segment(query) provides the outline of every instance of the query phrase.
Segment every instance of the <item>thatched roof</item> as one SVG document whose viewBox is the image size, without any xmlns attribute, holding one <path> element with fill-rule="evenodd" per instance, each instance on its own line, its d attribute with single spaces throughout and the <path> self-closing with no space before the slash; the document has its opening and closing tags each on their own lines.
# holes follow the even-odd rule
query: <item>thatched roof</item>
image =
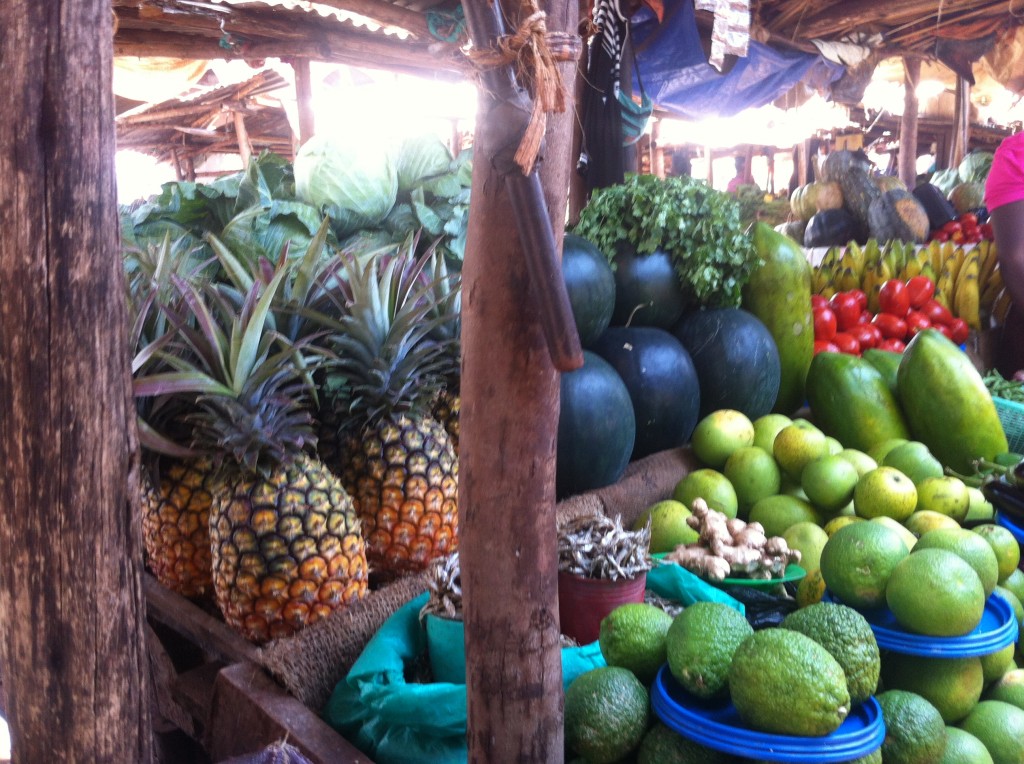
<svg viewBox="0 0 1024 764">
<path fill-rule="evenodd" d="M 293 137 L 286 113 L 273 93 L 291 84 L 272 69 L 264 69 L 243 82 L 225 86 L 198 88 L 179 97 L 139 107 L 119 114 L 116 119 L 118 148 L 138 151 L 178 166 L 197 163 L 213 154 L 239 155 L 236 115 L 242 115 L 249 145 L 255 153 L 268 150 L 290 158 L 293 153 Z"/>
</svg>

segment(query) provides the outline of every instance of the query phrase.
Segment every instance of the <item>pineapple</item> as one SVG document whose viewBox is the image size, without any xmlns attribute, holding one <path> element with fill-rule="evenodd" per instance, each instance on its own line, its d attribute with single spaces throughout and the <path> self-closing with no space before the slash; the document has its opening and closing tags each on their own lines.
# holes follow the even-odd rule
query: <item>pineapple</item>
<svg viewBox="0 0 1024 764">
<path fill-rule="evenodd" d="M 461 279 L 458 274 L 449 274 L 443 255 L 435 254 L 433 258 L 433 279 L 431 283 L 431 294 L 432 313 L 439 321 L 433 335 L 442 342 L 449 359 L 449 365 L 443 386 L 438 392 L 431 406 L 431 416 L 443 425 L 449 436 L 456 454 L 459 447 L 459 417 L 461 404 L 460 391 L 461 335 Z"/>
<path fill-rule="evenodd" d="M 315 393 L 311 379 L 326 357 L 313 346 L 306 321 L 289 321 L 311 303 L 309 259 L 293 269 L 284 253 L 275 268 L 262 261 L 256 277 L 249 277 L 212 236 L 211 243 L 231 274 L 236 290 L 220 285 L 200 289 L 180 279 L 175 281 L 189 310 L 169 310 L 183 346 L 192 351 L 176 357 L 173 372 L 136 381 L 136 393 L 174 390 L 192 395 L 193 407 L 187 416 L 192 448 L 208 456 L 211 465 L 209 523 L 214 597 L 227 623 L 253 642 L 285 637 L 365 595 L 368 573 L 364 541 L 354 504 L 337 477 L 309 453 L 315 443 L 310 411 Z"/>
<path fill-rule="evenodd" d="M 444 427 L 429 415 L 431 404 L 452 368 L 451 340 L 438 339 L 436 330 L 449 319 L 445 316 L 431 316 L 433 287 L 424 271 L 430 255 L 416 259 L 414 236 L 401 246 L 359 257 L 345 255 L 347 279 L 342 286 L 345 303 L 333 340 L 342 382 L 332 392 L 334 412 L 340 425 L 336 470 L 355 503 L 364 527 L 369 565 L 383 579 L 424 569 L 433 558 L 454 552 L 458 543 L 458 462 L 452 443 Z"/>
<path fill-rule="evenodd" d="M 141 396 L 136 399 L 139 405 L 141 442 L 145 448 L 145 466 L 141 478 L 142 533 L 147 563 L 156 579 L 173 591 L 188 598 L 200 598 L 212 592 L 211 561 L 208 520 L 211 497 L 209 486 L 210 462 L 196 459 L 190 450 L 160 436 L 147 423 L 156 424 L 160 429 L 173 430 L 180 407 L 172 397 L 157 398 Z M 170 368 L 162 359 L 161 351 L 172 338 L 174 331 L 160 305 L 175 300 L 176 291 L 171 284 L 172 273 L 193 281 L 202 263 L 185 240 L 171 241 L 167 235 L 160 246 L 145 249 L 127 248 L 124 259 L 129 305 L 135 313 L 129 340 L 137 352 L 133 364 L 136 375 L 150 375 Z"/>
</svg>

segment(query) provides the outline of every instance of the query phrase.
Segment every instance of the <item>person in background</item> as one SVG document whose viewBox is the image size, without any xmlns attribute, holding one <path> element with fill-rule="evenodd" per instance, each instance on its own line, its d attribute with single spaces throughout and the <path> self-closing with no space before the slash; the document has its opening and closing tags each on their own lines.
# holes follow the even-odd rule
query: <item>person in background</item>
<svg viewBox="0 0 1024 764">
<path fill-rule="evenodd" d="M 747 178 L 746 165 L 745 157 L 741 156 L 735 156 L 735 163 L 736 175 L 728 182 L 727 189 L 727 193 L 737 193 L 739 187 L 750 182 Z"/>
<path fill-rule="evenodd" d="M 1024 367 L 1024 133 L 1018 133 L 1004 139 L 995 152 L 992 165 L 986 182 L 985 199 L 993 229 L 1003 281 L 1011 296 L 1012 305 L 997 344 L 995 364 L 1002 374 L 1008 377 Z"/>
</svg>

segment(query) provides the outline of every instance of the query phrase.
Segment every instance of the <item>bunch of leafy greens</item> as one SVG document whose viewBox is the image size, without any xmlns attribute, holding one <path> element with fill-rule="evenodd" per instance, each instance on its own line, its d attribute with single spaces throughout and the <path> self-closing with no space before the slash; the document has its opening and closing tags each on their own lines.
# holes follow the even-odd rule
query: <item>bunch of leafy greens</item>
<svg viewBox="0 0 1024 764">
<path fill-rule="evenodd" d="M 740 305 L 740 292 L 758 261 L 751 239 L 744 231 L 738 202 L 731 195 L 714 190 L 704 183 L 687 177 L 671 177 L 664 180 L 650 175 L 628 176 L 623 184 L 596 190 L 582 213 L 573 232 L 593 242 L 615 266 L 615 254 L 622 242 L 629 243 L 640 256 L 662 250 L 670 255 L 684 291 L 692 293 L 701 305 L 708 307 L 734 307 Z"/>
</svg>

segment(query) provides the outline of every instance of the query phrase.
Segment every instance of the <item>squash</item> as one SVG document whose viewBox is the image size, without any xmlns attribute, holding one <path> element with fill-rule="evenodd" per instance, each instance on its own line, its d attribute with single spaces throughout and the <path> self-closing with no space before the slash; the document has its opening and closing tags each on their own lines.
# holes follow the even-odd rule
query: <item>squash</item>
<svg viewBox="0 0 1024 764">
<path fill-rule="evenodd" d="M 630 458 L 634 445 L 636 426 L 633 408 L 628 389 L 613 367 L 592 351 L 585 350 L 583 367 L 560 375 L 560 408 L 557 439 L 556 495 L 559 499 L 612 484 L 620 479 Z"/>
<path fill-rule="evenodd" d="M 831 152 L 822 160 L 819 170 L 820 180 L 825 181 L 841 182 L 842 178 L 850 172 L 859 172 L 868 175 L 872 168 L 872 164 L 866 153 L 861 150 L 852 151 L 843 149 Z"/>
<path fill-rule="evenodd" d="M 573 234 L 566 234 L 563 240 L 562 273 L 581 344 L 586 348 L 593 344 L 610 324 L 615 304 L 615 280 L 613 271 L 607 259 L 591 241 Z"/>
<path fill-rule="evenodd" d="M 653 327 L 610 327 L 594 345 L 593 350 L 608 362 L 623 380 L 631 398 L 636 420 L 636 436 L 631 461 L 653 453 L 686 445 L 697 422 L 700 405 L 700 388 L 696 370 L 688 353 L 676 337 L 665 330 Z"/>
<path fill-rule="evenodd" d="M 939 188 L 931 183 L 926 182 L 918 185 L 912 192 L 921 203 L 929 217 L 929 224 L 932 230 L 938 229 L 957 217 L 956 210 Z"/>
<path fill-rule="evenodd" d="M 958 215 L 983 207 L 985 203 L 984 198 L 984 184 L 975 182 L 959 183 L 950 191 L 948 198 Z"/>
<path fill-rule="evenodd" d="M 778 349 L 772 335 L 763 323 L 751 313 L 739 308 L 699 309 L 687 314 L 671 331 L 688 351 L 696 369 L 700 387 L 700 418 L 718 409 L 732 409 L 743 412 L 752 420 L 770 412 L 776 403 L 780 384 L 780 362 Z"/>
<path fill-rule="evenodd" d="M 803 242 L 807 222 L 802 220 L 797 220 L 793 221 L 789 221 L 779 224 L 774 227 L 775 231 L 784 235 L 798 243 Z"/>
<path fill-rule="evenodd" d="M 819 212 L 808 221 L 804 234 L 803 244 L 807 247 L 822 247 L 841 246 L 858 238 L 859 226 L 851 213 L 844 209 L 836 209 Z"/>
<path fill-rule="evenodd" d="M 843 204 L 842 190 L 837 182 L 812 182 L 796 189 L 790 199 L 791 209 L 794 215 L 801 220 L 809 220 L 815 213 L 825 210 L 842 208 Z"/>
<path fill-rule="evenodd" d="M 612 325 L 641 325 L 668 328 L 676 322 L 691 302 L 680 282 L 670 255 L 661 249 L 648 254 L 638 254 L 628 242 L 619 242 L 613 262 L 615 285 L 615 306 L 611 321 Z"/>
<path fill-rule="evenodd" d="M 866 241 L 870 230 L 868 213 L 872 202 L 880 196 L 882 192 L 871 178 L 867 172 L 852 166 L 841 178 L 837 181 L 842 189 L 845 208 L 850 212 L 857 224 L 857 234 L 854 238 L 860 242 Z"/>
<path fill-rule="evenodd" d="M 923 242 L 928 238 L 930 227 L 928 215 L 920 201 L 911 192 L 904 190 L 887 191 L 873 201 L 869 208 L 869 230 L 870 236 L 880 242 L 895 240 L 907 242 Z"/>
<path fill-rule="evenodd" d="M 875 183 L 881 191 L 898 190 L 907 190 L 906 186 L 898 176 L 888 175 L 878 175 L 872 177 Z"/>
</svg>

